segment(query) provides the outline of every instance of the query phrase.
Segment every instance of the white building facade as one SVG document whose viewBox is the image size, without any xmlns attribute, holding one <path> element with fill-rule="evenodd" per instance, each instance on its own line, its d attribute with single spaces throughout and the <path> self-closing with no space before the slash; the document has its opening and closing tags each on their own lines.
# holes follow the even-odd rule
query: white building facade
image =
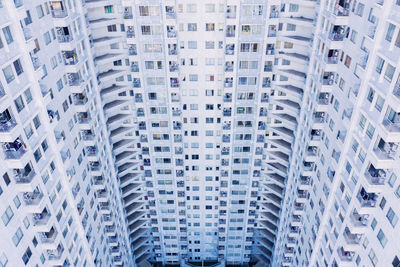
<svg viewBox="0 0 400 267">
<path fill-rule="evenodd" d="M 294 148 L 291 164 L 285 198 L 282 204 L 282 213 L 272 266 L 398 266 L 400 249 L 398 242 L 399 234 L 398 224 L 400 189 L 398 177 L 400 164 L 399 155 L 399 68 L 400 44 L 399 27 L 400 1 L 322 1 L 316 8 L 319 15 L 315 21 L 314 39 L 307 77 L 307 91 L 304 97 L 301 119 L 302 128 L 298 130 L 296 137 L 299 143 Z M 308 200 L 302 202 L 302 195 Z"/>
<path fill-rule="evenodd" d="M 52 1 L 2 0 L 0 4 L 0 65 L 0 140 L 2 147 L 0 162 L 0 205 L 2 244 L 0 248 L 0 266 L 147 266 L 148 262 L 184 265 L 193 262 L 212 262 L 220 265 L 256 263 L 260 266 L 394 266 L 399 265 L 398 224 L 400 190 L 398 144 L 400 140 L 400 82 L 398 69 L 400 52 L 400 2 L 395 0 L 375 1 L 345 1 L 219 0 L 215 1 L 131 0 L 66 0 Z"/>
</svg>

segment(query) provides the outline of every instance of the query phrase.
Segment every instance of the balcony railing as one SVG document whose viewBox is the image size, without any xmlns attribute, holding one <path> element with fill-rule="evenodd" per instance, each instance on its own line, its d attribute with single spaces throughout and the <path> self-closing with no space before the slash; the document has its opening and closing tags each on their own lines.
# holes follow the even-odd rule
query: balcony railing
<svg viewBox="0 0 400 267">
<path fill-rule="evenodd" d="M 58 35 L 57 38 L 58 42 L 63 43 L 71 42 L 73 40 L 73 36 L 71 35 Z"/>
<path fill-rule="evenodd" d="M 26 152 L 25 144 L 18 140 L 17 140 L 12 143 L 4 143 L 3 146 L 3 151 L 6 159 L 20 159 Z"/>
<path fill-rule="evenodd" d="M 14 178 L 17 184 L 21 184 L 30 183 L 35 175 L 35 171 L 31 169 L 32 170 L 28 171 L 18 169 L 14 169 Z"/>
<path fill-rule="evenodd" d="M 333 41 L 343 41 L 345 35 L 343 34 L 345 33 L 333 32 L 329 35 L 329 39 Z"/>
<path fill-rule="evenodd" d="M 61 9 L 55 9 L 51 11 L 53 19 L 54 18 L 64 18 L 68 16 L 68 14 L 67 10 Z"/>
<path fill-rule="evenodd" d="M 8 118 L 10 119 L 0 119 L 0 133 L 3 132 L 8 132 L 12 130 L 17 124 L 15 120 L 12 118 Z"/>
</svg>

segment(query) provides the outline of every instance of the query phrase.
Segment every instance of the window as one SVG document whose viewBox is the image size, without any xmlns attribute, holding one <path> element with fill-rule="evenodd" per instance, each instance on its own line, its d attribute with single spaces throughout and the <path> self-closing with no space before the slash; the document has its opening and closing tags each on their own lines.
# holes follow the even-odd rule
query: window
<svg viewBox="0 0 400 267">
<path fill-rule="evenodd" d="M 187 13 L 196 13 L 197 11 L 197 5 L 195 4 L 187 4 Z"/>
<path fill-rule="evenodd" d="M 392 173 L 388 180 L 388 183 L 390 187 L 393 187 L 397 179 L 397 177 L 395 173 Z"/>
<path fill-rule="evenodd" d="M 19 59 L 13 62 L 13 63 L 15 70 L 15 71 L 18 76 L 23 73 L 23 69 Z"/>
<path fill-rule="evenodd" d="M 289 12 L 298 12 L 299 6 L 298 4 L 290 4 L 289 7 Z"/>
<path fill-rule="evenodd" d="M 32 97 L 30 89 L 26 89 L 24 93 L 26 102 L 28 104 L 32 101 Z"/>
<path fill-rule="evenodd" d="M 215 24 L 213 23 L 206 23 L 206 31 L 215 31 Z"/>
<path fill-rule="evenodd" d="M 345 63 L 344 63 L 347 68 L 349 68 L 351 63 L 351 57 L 346 55 Z"/>
<path fill-rule="evenodd" d="M 7 26 L 2 29 L 2 30 L 7 43 L 8 44 L 12 43 L 13 42 L 13 38 L 11 33 L 10 28 L 11 27 Z"/>
<path fill-rule="evenodd" d="M 374 217 L 371 223 L 371 227 L 374 231 L 377 225 L 377 221 Z"/>
<path fill-rule="evenodd" d="M 43 17 L 44 15 L 43 9 L 41 5 L 38 5 L 36 8 L 37 14 L 39 19 Z"/>
<path fill-rule="evenodd" d="M 51 43 L 51 39 L 50 34 L 49 32 L 46 32 L 43 36 L 46 46 L 47 45 Z"/>
<path fill-rule="evenodd" d="M 295 31 L 296 30 L 296 26 L 297 25 L 293 24 L 288 23 L 287 26 L 286 30 L 289 31 Z"/>
<path fill-rule="evenodd" d="M 385 247 L 388 241 L 383 231 L 380 229 L 377 235 L 377 237 L 380 242 L 380 243 L 384 249 L 384 247 Z"/>
<path fill-rule="evenodd" d="M 361 3 L 358 3 L 357 8 L 355 13 L 357 13 L 355 14 L 361 17 L 363 16 L 363 13 L 365 5 Z"/>
<path fill-rule="evenodd" d="M 108 32 L 116 32 L 117 30 L 116 24 L 112 24 L 114 25 L 108 25 L 107 28 Z"/>
<path fill-rule="evenodd" d="M 14 200 L 13 198 L 13 201 L 17 209 L 20 207 L 21 203 L 21 202 L 18 196 L 15 196 Z"/>
<path fill-rule="evenodd" d="M 10 206 L 9 205 L 5 211 L 2 216 L 2 220 L 5 226 L 7 226 L 10 221 L 12 218 L 14 214 Z"/>
<path fill-rule="evenodd" d="M 30 258 L 32 255 L 32 253 L 29 247 L 28 247 L 24 254 L 22 255 L 22 259 L 25 265 L 29 262 Z"/>
<path fill-rule="evenodd" d="M 15 78 L 14 73 L 12 69 L 11 65 L 7 66 L 7 67 L 3 69 L 3 73 L 8 84 L 12 82 Z"/>
<path fill-rule="evenodd" d="M 390 23 L 389 23 L 387 32 L 386 33 L 385 40 L 388 40 L 386 41 L 391 42 L 394 34 L 394 32 L 396 28 L 396 26 Z"/>
<path fill-rule="evenodd" d="M 357 35 L 357 31 L 353 30 L 351 32 L 350 38 L 351 42 L 355 43 L 356 41 Z"/>
<path fill-rule="evenodd" d="M 38 115 L 34 117 L 33 122 L 36 129 L 38 129 L 40 126 L 41 125 L 40 120 L 38 116 Z"/>
<path fill-rule="evenodd" d="M 372 138 L 374 134 L 375 129 L 372 124 L 369 124 L 367 128 L 367 129 L 366 133 L 368 137 L 372 139 Z"/>
<path fill-rule="evenodd" d="M 191 49 L 197 49 L 197 41 L 188 41 L 188 48 Z"/>
<path fill-rule="evenodd" d="M 392 208 L 389 208 L 388 213 L 387 211 L 386 217 L 389 221 L 393 228 L 395 227 L 398 221 L 398 217 L 395 213 Z"/>
<path fill-rule="evenodd" d="M 373 265 L 376 266 L 378 262 L 377 256 L 376 255 L 373 250 L 374 249 L 371 249 L 368 255 L 368 256 L 370 259 Z"/>
<path fill-rule="evenodd" d="M 17 97 L 14 101 L 17 111 L 20 112 L 24 109 L 25 105 L 23 101 L 21 94 L 19 97 Z"/>
<path fill-rule="evenodd" d="M 112 13 L 113 13 L 113 6 L 111 5 L 106 5 L 108 6 L 104 6 L 105 13 L 109 14 Z"/>
<path fill-rule="evenodd" d="M 2 253 L 2 255 L 0 257 L 0 267 L 5 267 L 7 264 L 8 263 L 8 259 L 6 255 L 4 254 L 6 253 Z"/>
<path fill-rule="evenodd" d="M 375 107 L 379 112 L 381 112 L 385 101 L 385 99 L 378 95 L 377 98 L 376 102 Z"/>
<path fill-rule="evenodd" d="M 195 23 L 188 23 L 187 27 L 188 31 L 197 31 L 197 24 Z"/>
<path fill-rule="evenodd" d="M 215 11 L 215 4 L 205 4 L 205 12 L 208 13 L 214 13 Z"/>
<path fill-rule="evenodd" d="M 385 61 L 382 58 L 378 57 L 377 56 L 376 71 L 377 72 L 380 74 L 381 74 Z"/>
<path fill-rule="evenodd" d="M 22 240 L 23 234 L 23 233 L 20 227 L 19 227 L 16 232 L 12 238 L 14 245 L 17 247 L 20 242 L 21 238 Z"/>
<path fill-rule="evenodd" d="M 387 66 L 385 72 L 384 77 L 387 81 L 391 82 L 393 78 L 395 71 L 395 67 L 390 64 L 387 64 Z"/>
</svg>

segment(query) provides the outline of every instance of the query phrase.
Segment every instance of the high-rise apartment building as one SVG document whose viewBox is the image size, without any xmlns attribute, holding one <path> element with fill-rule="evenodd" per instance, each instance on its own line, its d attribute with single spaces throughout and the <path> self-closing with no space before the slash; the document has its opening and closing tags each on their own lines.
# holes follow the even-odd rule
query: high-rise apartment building
<svg viewBox="0 0 400 267">
<path fill-rule="evenodd" d="M 400 213 L 400 163 L 398 146 L 400 141 L 400 0 L 333 0 L 329 1 L 289 0 L 213 0 L 205 1 L 183 0 L 0 0 L 0 215 L 0 266 L 149 266 L 153 263 L 187 266 L 191 264 L 284 266 L 398 266 L 400 254 L 398 217 Z"/>
</svg>

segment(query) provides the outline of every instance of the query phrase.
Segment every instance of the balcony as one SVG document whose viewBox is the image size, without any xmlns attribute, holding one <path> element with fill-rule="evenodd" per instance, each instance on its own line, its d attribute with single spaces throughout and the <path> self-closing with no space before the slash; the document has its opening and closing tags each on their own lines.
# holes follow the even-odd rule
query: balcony
<svg viewBox="0 0 400 267">
<path fill-rule="evenodd" d="M 173 109 L 172 111 L 172 115 L 175 116 L 180 116 L 181 114 L 181 110 L 179 109 Z"/>
<path fill-rule="evenodd" d="M 279 18 L 279 11 L 275 8 L 273 9 L 271 9 L 269 18 Z"/>
<path fill-rule="evenodd" d="M 277 33 L 277 31 L 276 26 L 271 26 L 273 25 L 269 26 L 268 31 L 268 35 L 266 36 L 271 37 L 276 37 Z"/>
<path fill-rule="evenodd" d="M 64 249 L 62 245 L 58 245 L 57 249 L 53 250 L 47 250 L 47 253 L 49 261 L 55 260 L 59 260 L 61 257 L 64 251 Z"/>
<path fill-rule="evenodd" d="M 137 55 L 137 51 L 136 46 L 130 46 L 128 49 L 128 54 L 133 56 Z"/>
<path fill-rule="evenodd" d="M 368 226 L 368 221 L 369 215 L 360 215 L 355 211 L 351 214 L 350 218 L 353 226 L 357 228 L 360 227 L 362 227 L 363 228 Z"/>
<path fill-rule="evenodd" d="M 265 77 L 264 79 L 263 77 L 262 87 L 265 88 L 270 88 L 271 86 L 271 81 L 269 77 Z"/>
<path fill-rule="evenodd" d="M 30 183 L 35 175 L 35 171 L 32 168 L 31 164 L 29 163 L 22 169 L 13 169 L 13 175 L 16 183 L 19 184 L 25 184 Z"/>
<path fill-rule="evenodd" d="M 322 131 L 318 130 L 313 129 L 311 132 L 311 140 L 313 141 L 317 141 L 321 140 L 321 132 Z"/>
<path fill-rule="evenodd" d="M 373 149 L 374 153 L 378 160 L 379 161 L 390 161 L 394 160 L 398 149 L 398 144 L 393 142 L 386 142 L 381 138 L 377 146 Z"/>
<path fill-rule="evenodd" d="M 26 146 L 20 138 L 19 137 L 13 142 L 2 143 L 3 151 L 4 154 L 6 159 L 20 159 L 26 152 Z"/>
<path fill-rule="evenodd" d="M 231 112 L 232 108 L 224 108 L 223 111 L 223 116 L 228 116 L 228 117 L 232 115 L 232 110 Z"/>
<path fill-rule="evenodd" d="M 135 102 L 138 103 L 142 103 L 143 102 L 143 98 L 141 94 L 136 94 L 135 97 Z"/>
<path fill-rule="evenodd" d="M 178 88 L 179 86 L 179 82 L 178 78 L 170 78 L 170 84 L 171 88 Z"/>
<path fill-rule="evenodd" d="M 73 101 L 74 105 L 84 105 L 88 102 L 88 98 L 83 94 L 79 93 L 80 94 L 74 94 L 73 97 Z"/>
<path fill-rule="evenodd" d="M 167 37 L 170 38 L 176 38 L 177 34 L 177 33 L 174 26 L 167 26 Z"/>
<path fill-rule="evenodd" d="M 228 55 L 234 55 L 234 44 L 227 44 L 225 50 L 225 54 Z"/>
<path fill-rule="evenodd" d="M 322 80 L 322 84 L 325 85 L 333 85 L 334 81 L 335 73 L 333 72 L 325 72 L 323 75 Z"/>
<path fill-rule="evenodd" d="M 353 260 L 355 253 L 351 251 L 346 251 L 342 248 L 344 247 L 340 247 L 337 252 L 338 252 L 339 257 L 341 261 L 347 262 L 351 262 Z"/>
<path fill-rule="evenodd" d="M 168 54 L 171 55 L 177 55 L 177 49 L 175 48 L 169 48 L 168 50 Z"/>
<path fill-rule="evenodd" d="M 67 76 L 67 84 L 70 86 L 79 86 L 83 81 L 83 80 L 80 75 L 79 73 L 68 73 Z"/>
<path fill-rule="evenodd" d="M 358 195 L 357 194 L 357 199 L 358 199 L 362 207 L 375 207 L 377 201 L 378 195 L 374 193 L 369 193 L 362 187 Z"/>
<path fill-rule="evenodd" d="M 232 88 L 233 86 L 233 78 L 225 78 L 224 87 L 227 88 Z"/>
<path fill-rule="evenodd" d="M 125 8 L 123 15 L 124 19 L 132 19 L 133 17 L 132 11 L 131 8 Z"/>
<path fill-rule="evenodd" d="M 375 169 L 375 167 L 371 164 L 370 163 L 369 169 L 365 171 L 365 176 L 368 182 L 372 185 L 384 185 L 385 181 L 387 177 L 386 171 L 382 169 Z"/>
<path fill-rule="evenodd" d="M 46 232 L 39 232 L 40 238 L 42 242 L 43 243 L 53 243 L 55 240 L 57 236 L 57 230 L 53 229 L 55 228 L 53 226 L 50 231 Z"/>
<path fill-rule="evenodd" d="M 390 132 L 393 132 L 400 133 L 400 113 L 396 113 L 392 116 L 387 116 L 386 119 L 383 120 L 383 124 L 386 129 Z"/>
<path fill-rule="evenodd" d="M 169 19 L 176 19 L 176 15 L 175 8 L 174 6 L 167 6 L 165 7 L 166 13 L 166 18 Z"/>
<path fill-rule="evenodd" d="M 93 131 L 89 130 L 83 130 L 81 133 L 82 139 L 85 141 L 93 141 L 95 138 L 95 134 L 91 132 Z"/>
<path fill-rule="evenodd" d="M 343 41 L 345 34 L 345 27 L 343 26 L 339 26 L 335 25 L 333 28 L 332 32 L 330 33 L 328 38 L 333 41 Z"/>
<path fill-rule="evenodd" d="M 87 156 L 92 157 L 92 156 L 96 156 L 98 154 L 98 150 L 97 150 L 96 146 L 88 146 L 87 148 L 86 146 L 86 150 Z"/>
<path fill-rule="evenodd" d="M 223 126 L 223 130 L 230 130 L 231 128 L 231 123 L 224 123 Z"/>
<path fill-rule="evenodd" d="M 34 192 L 26 192 L 22 194 L 25 205 L 30 206 L 34 206 L 38 205 L 41 201 L 43 197 L 43 193 L 42 193 L 36 189 Z"/>
<path fill-rule="evenodd" d="M 313 116 L 313 122 L 316 123 L 325 123 L 327 121 L 326 114 L 325 112 L 315 112 Z"/>
<path fill-rule="evenodd" d="M 1 133 L 8 133 L 12 131 L 17 124 L 15 120 L 8 109 L 7 109 L 1 113 L 0 114 L 0 135 L 1 137 Z"/>
<path fill-rule="evenodd" d="M 79 112 L 81 113 L 77 113 L 78 119 L 78 123 L 81 124 L 87 124 L 91 121 L 90 114 L 89 116 L 88 112 Z"/>
<path fill-rule="evenodd" d="M 126 32 L 126 37 L 129 38 L 135 38 L 135 32 L 133 26 L 128 26 Z"/>
<path fill-rule="evenodd" d="M 45 207 L 41 213 L 34 213 L 32 217 L 34 227 L 35 226 L 37 226 L 46 225 L 49 220 L 49 219 L 51 215 L 47 210 Z"/>
<path fill-rule="evenodd" d="M 338 2 L 335 7 L 333 13 L 336 16 L 349 16 L 350 11 L 350 7 L 348 3 L 344 3 L 345 7 L 341 6 Z"/>
<path fill-rule="evenodd" d="M 233 67 L 234 63 L 233 61 L 230 61 L 225 63 L 225 68 L 223 69 L 227 72 L 231 72 L 233 71 Z"/>
<path fill-rule="evenodd" d="M 71 42 L 73 39 L 73 37 L 69 29 L 69 27 L 58 27 L 56 28 L 57 34 L 57 38 L 58 42 L 63 43 Z"/>
<path fill-rule="evenodd" d="M 232 102 L 232 94 L 230 93 L 226 93 L 223 98 L 223 101 L 226 102 Z"/>
<path fill-rule="evenodd" d="M 141 82 L 139 78 L 134 78 L 132 84 L 134 88 L 141 88 Z"/>
<path fill-rule="evenodd" d="M 179 70 L 179 65 L 175 62 L 170 61 L 169 64 L 169 71 L 171 72 L 175 72 Z"/>
<path fill-rule="evenodd" d="M 236 26 L 234 25 L 227 25 L 226 28 L 226 37 L 235 37 Z"/>
<path fill-rule="evenodd" d="M 64 61 L 64 65 L 76 65 L 78 62 L 77 54 L 76 54 L 75 50 L 71 51 L 62 51 L 63 61 Z"/>
<path fill-rule="evenodd" d="M 64 18 L 68 16 L 68 13 L 66 9 L 53 9 L 53 3 L 51 7 L 52 8 L 51 13 L 52 13 L 52 17 L 55 18 Z"/>
<path fill-rule="evenodd" d="M 133 62 L 131 65 L 131 72 L 139 72 L 139 66 L 137 62 Z"/>
<path fill-rule="evenodd" d="M 359 244 L 361 240 L 362 236 L 361 234 L 355 234 L 351 233 L 350 229 L 347 227 L 346 227 L 344 232 L 344 236 L 347 243 L 350 244 Z"/>
<path fill-rule="evenodd" d="M 89 167 L 90 171 L 100 171 L 101 169 L 101 163 L 97 161 L 93 162 L 91 162 L 89 163 Z"/>
<path fill-rule="evenodd" d="M 232 6 L 228 5 L 226 11 L 226 18 L 231 19 L 237 18 L 236 17 L 236 6 Z"/>
</svg>

